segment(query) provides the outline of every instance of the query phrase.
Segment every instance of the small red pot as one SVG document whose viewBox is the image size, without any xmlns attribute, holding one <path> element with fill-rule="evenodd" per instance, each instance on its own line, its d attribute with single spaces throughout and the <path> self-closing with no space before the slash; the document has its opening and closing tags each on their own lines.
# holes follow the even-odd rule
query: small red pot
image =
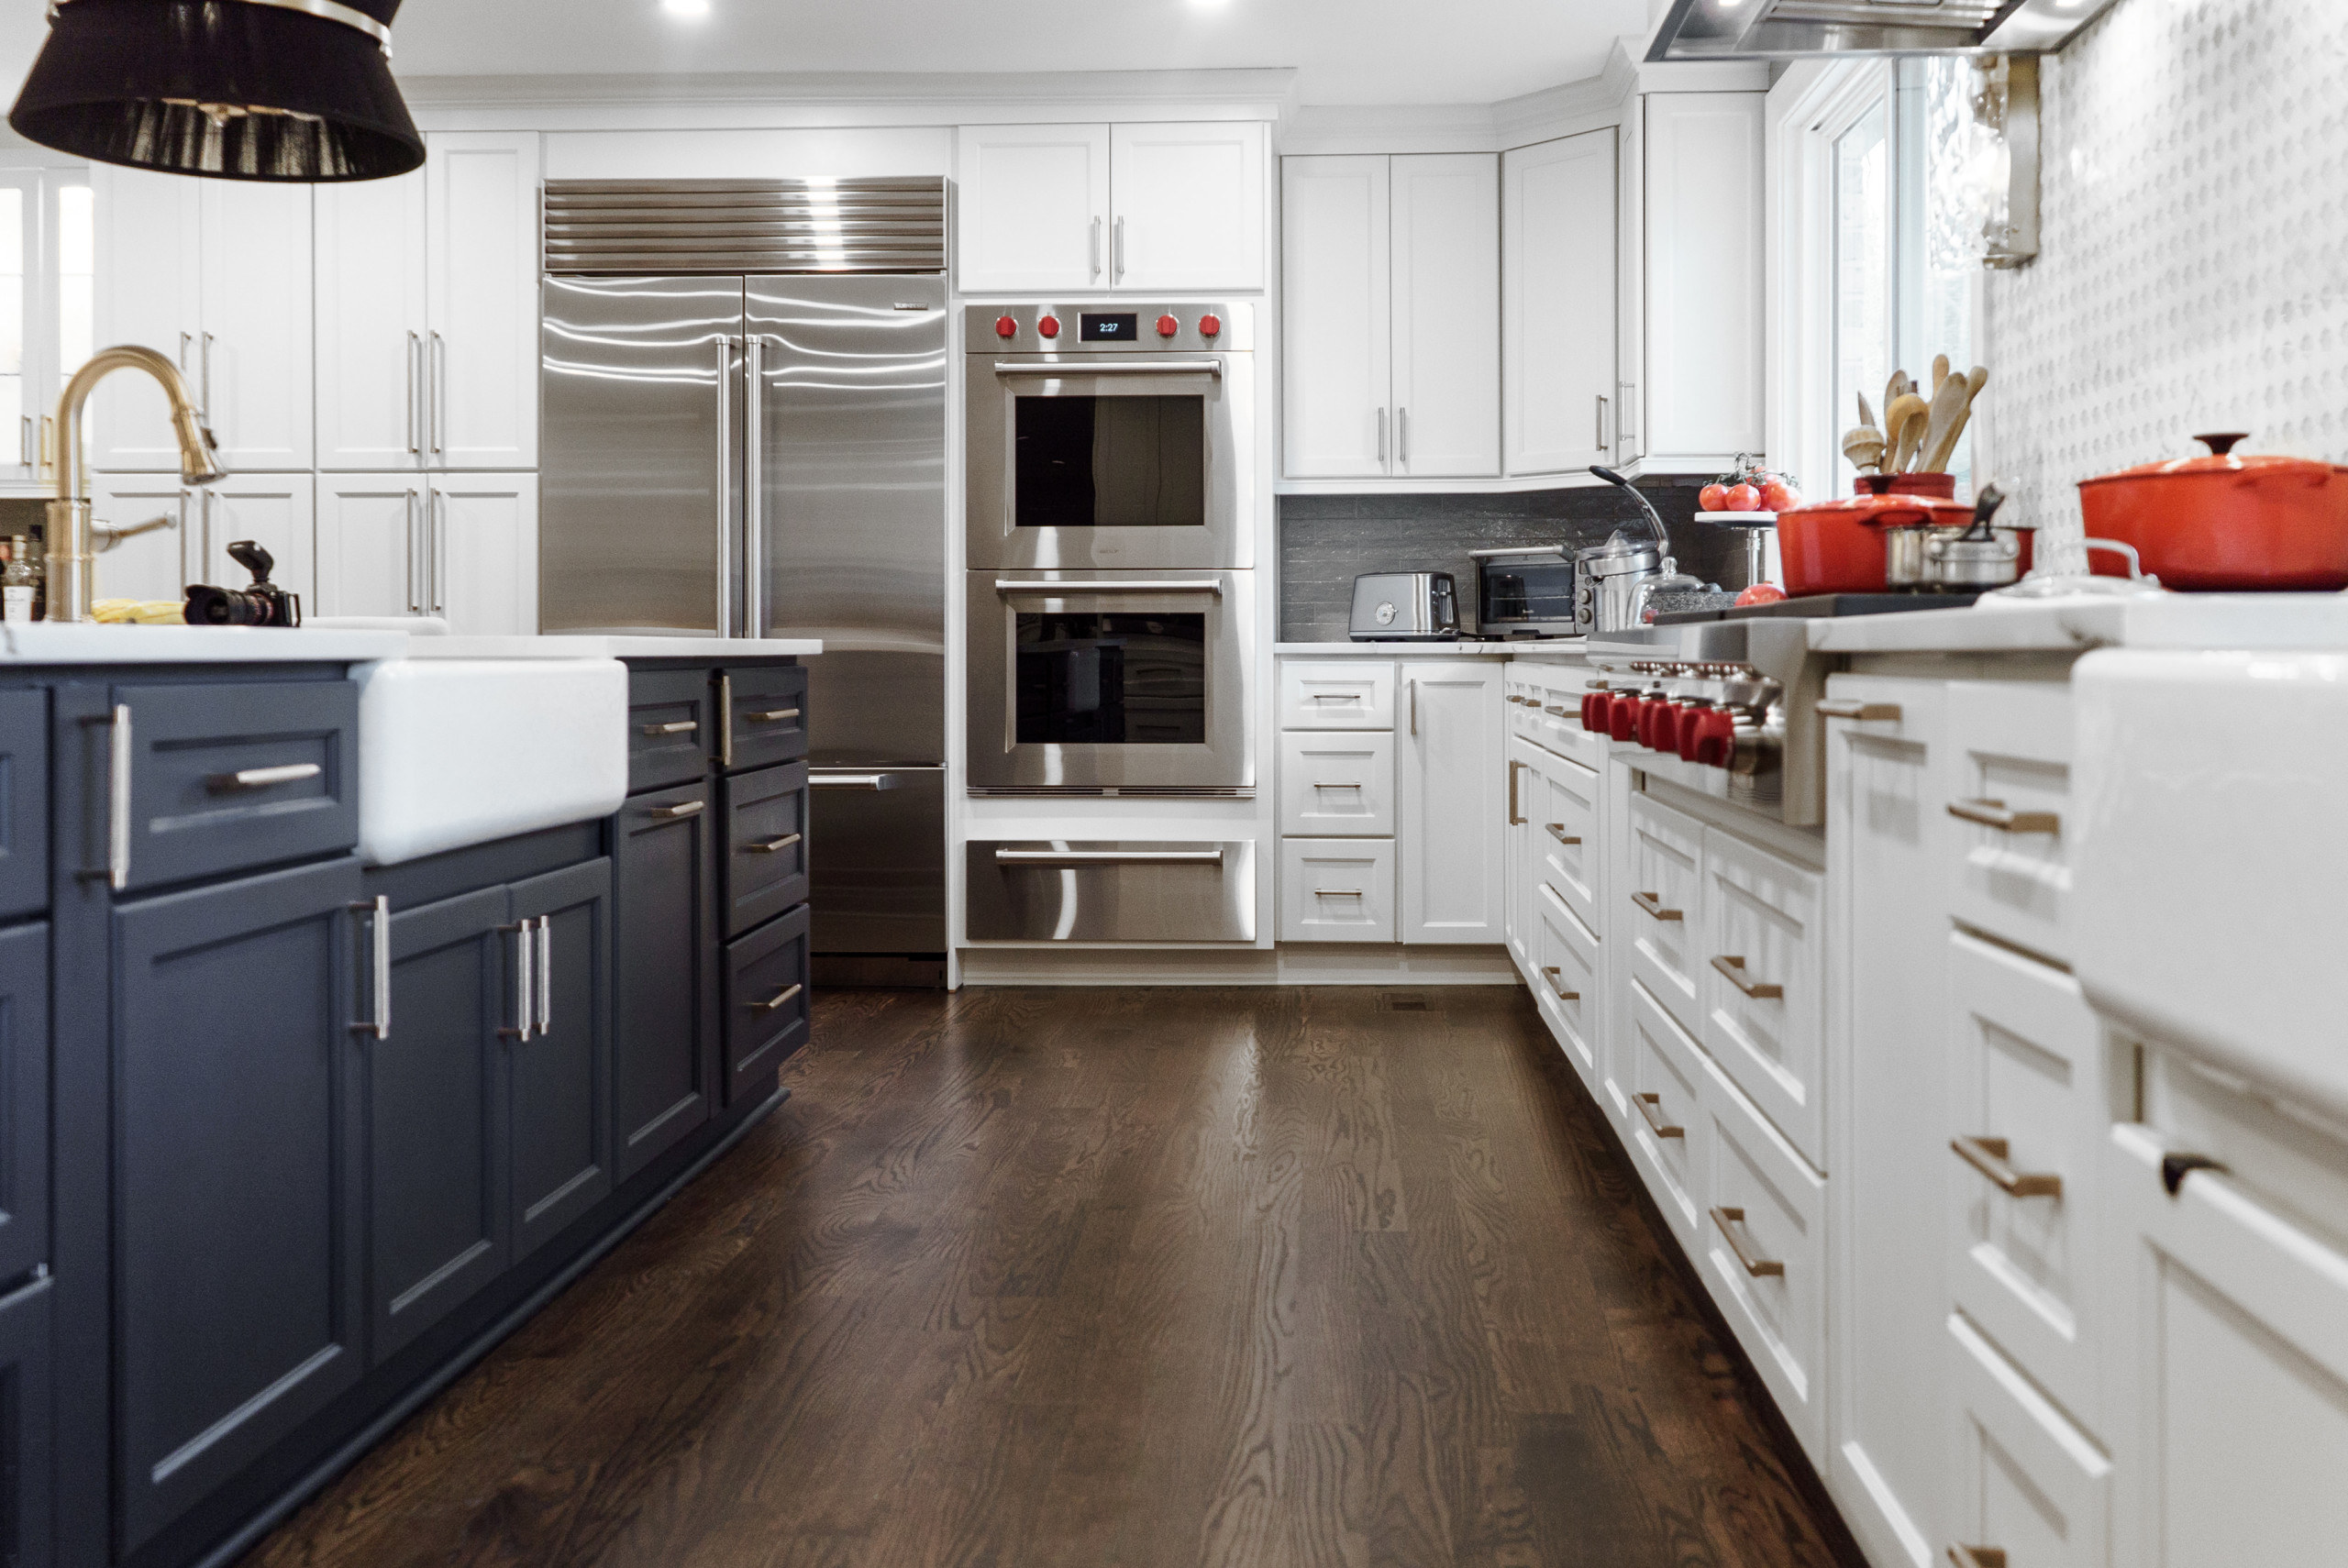
<svg viewBox="0 0 2348 1568">
<path fill-rule="evenodd" d="M 1972 508 L 1953 502 L 1911 494 L 1871 492 L 1801 507 L 1779 513 L 1777 525 L 1787 594 L 1795 598 L 1822 594 L 1882 592 L 1888 590 L 1883 527 L 1921 524 L 1960 526 L 1971 521 Z M 1940 478 L 1948 476 L 1890 476 L 1888 482 Z M 1886 483 L 1882 476 L 1863 476 L 1863 482 Z"/>
<path fill-rule="evenodd" d="M 2348 468 L 2306 458 L 2232 453 L 2241 434 L 2195 436 L 2210 448 L 2209 455 L 2141 466 L 2080 482 L 2086 536 L 2134 546 L 2144 571 L 2157 576 L 2165 588 L 2185 591 L 2335 591 L 2348 587 Z M 2101 575 L 2126 575 L 2123 559 L 2109 552 L 2090 552 L 2091 569 Z"/>
</svg>

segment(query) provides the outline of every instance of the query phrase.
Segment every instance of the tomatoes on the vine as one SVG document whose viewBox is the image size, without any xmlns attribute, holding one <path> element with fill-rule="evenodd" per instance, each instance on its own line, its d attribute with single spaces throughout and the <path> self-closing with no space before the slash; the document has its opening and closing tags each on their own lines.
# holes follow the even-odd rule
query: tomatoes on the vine
<svg viewBox="0 0 2348 1568">
<path fill-rule="evenodd" d="M 1752 483 L 1740 482 L 1728 486 L 1724 500 L 1724 510 L 1742 513 L 1756 511 L 1760 506 L 1760 491 Z"/>
<path fill-rule="evenodd" d="M 1725 509 L 1728 488 L 1725 484 L 1716 481 L 1706 485 L 1699 492 L 1699 502 L 1701 509 L 1707 511 L 1720 511 Z"/>
</svg>

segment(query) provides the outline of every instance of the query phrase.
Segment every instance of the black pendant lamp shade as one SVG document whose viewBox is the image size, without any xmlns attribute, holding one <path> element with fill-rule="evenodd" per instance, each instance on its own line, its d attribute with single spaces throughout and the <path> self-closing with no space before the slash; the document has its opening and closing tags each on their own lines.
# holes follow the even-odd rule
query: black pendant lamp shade
<svg viewBox="0 0 2348 1568">
<path fill-rule="evenodd" d="M 193 175 L 259 181 L 346 182 L 396 176 L 422 165 L 426 150 L 388 67 L 389 26 L 401 0 L 55 0 L 50 10 L 50 32 L 7 119 L 17 133 L 44 146 L 105 162 Z"/>
</svg>

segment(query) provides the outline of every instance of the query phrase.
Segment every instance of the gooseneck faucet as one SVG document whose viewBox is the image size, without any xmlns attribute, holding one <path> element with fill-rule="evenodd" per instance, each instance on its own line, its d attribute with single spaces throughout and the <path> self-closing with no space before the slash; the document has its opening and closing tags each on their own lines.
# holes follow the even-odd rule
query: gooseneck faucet
<svg viewBox="0 0 2348 1568">
<path fill-rule="evenodd" d="M 180 368 L 164 355 L 141 346 L 117 346 L 99 351 L 73 374 L 60 398 L 56 415 L 57 448 L 55 497 L 46 506 L 46 620 L 83 623 L 92 619 L 94 555 L 92 508 L 83 440 L 83 409 L 92 392 L 109 372 L 125 368 L 145 370 L 161 384 L 170 403 L 171 416 L 181 451 L 183 481 L 192 486 L 210 483 L 225 476 L 211 433 L 205 426 Z"/>
</svg>

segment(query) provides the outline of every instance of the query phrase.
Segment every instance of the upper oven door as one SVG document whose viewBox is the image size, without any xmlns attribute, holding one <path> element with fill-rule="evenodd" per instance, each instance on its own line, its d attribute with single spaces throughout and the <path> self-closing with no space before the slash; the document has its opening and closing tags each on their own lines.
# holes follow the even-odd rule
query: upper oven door
<svg viewBox="0 0 2348 1568">
<path fill-rule="evenodd" d="M 968 578 L 969 783 L 977 790 L 1241 790 L 1255 785 L 1248 696 L 1255 613 L 1252 572 L 1177 569 L 1137 572 L 1037 573 L 1007 570 L 973 572 Z"/>
<path fill-rule="evenodd" d="M 1244 507 L 1246 434 L 1252 429 L 1251 354 L 1202 351 L 1121 359 L 1099 355 L 972 354 L 968 357 L 968 561 L 971 569 L 1246 568 L 1252 564 L 1252 530 Z"/>
</svg>

